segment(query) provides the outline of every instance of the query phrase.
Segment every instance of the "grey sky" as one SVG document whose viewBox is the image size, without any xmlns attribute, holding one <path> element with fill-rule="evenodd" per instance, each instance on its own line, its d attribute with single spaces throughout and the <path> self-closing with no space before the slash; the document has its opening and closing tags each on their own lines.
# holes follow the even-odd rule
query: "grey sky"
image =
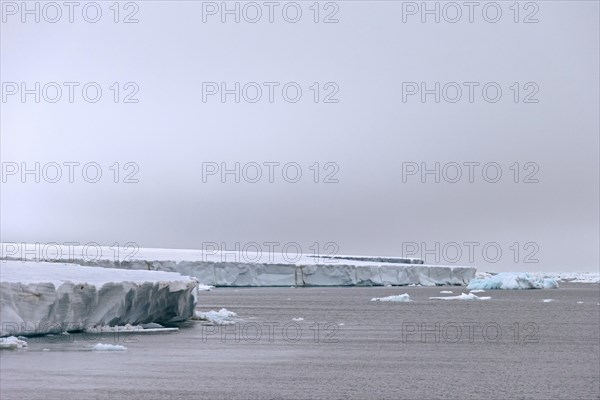
<svg viewBox="0 0 600 400">
<path fill-rule="evenodd" d="M 143 247 L 201 248 L 207 242 L 225 242 L 229 248 L 251 242 L 298 242 L 307 253 L 312 243 L 336 242 L 341 254 L 401 255 L 413 243 L 440 244 L 439 264 L 454 260 L 447 244 L 458 242 L 464 254 L 455 264 L 475 265 L 484 270 L 598 270 L 599 261 L 599 9 L 597 1 L 537 1 L 534 8 L 521 1 L 517 24 L 511 2 L 498 2 L 503 14 L 497 23 L 486 22 L 481 11 L 488 2 L 479 2 L 470 24 L 465 6 L 459 23 L 435 22 L 430 14 L 422 24 L 420 14 L 402 16 L 413 7 L 406 2 L 320 2 L 319 23 L 314 22 L 313 2 L 298 2 L 303 13 L 298 23 L 287 23 L 282 15 L 283 1 L 274 10 L 274 23 L 269 23 L 266 5 L 259 23 L 220 21 L 220 14 L 203 16 L 202 10 L 213 11 L 206 2 L 138 2 L 137 23 L 121 23 L 136 8 L 121 9 L 116 24 L 110 2 L 99 2 L 103 14 L 98 23 L 86 23 L 78 7 L 72 24 L 64 7 L 60 22 L 20 21 L 21 13 L 3 4 L 1 32 L 1 156 L 5 173 L 10 165 L 63 164 L 59 183 L 35 182 L 33 175 L 7 175 L 1 191 L 1 233 L 3 242 L 97 242 L 103 244 L 134 242 Z M 278 162 L 273 184 L 264 176 L 258 183 L 236 182 L 231 174 L 223 184 L 219 175 L 202 176 L 203 162 L 221 164 Z M 259 84 L 264 94 L 257 103 L 216 95 L 203 97 L 203 82 Z M 12 82 L 34 88 L 34 83 L 59 82 L 64 93 L 58 102 L 34 101 L 34 95 L 9 94 Z M 424 184 L 419 174 L 403 176 L 403 169 L 424 163 L 431 169 L 437 161 L 453 180 L 455 162 L 462 166 L 463 178 L 454 184 L 428 175 Z M 69 183 L 63 162 L 99 163 L 103 174 L 98 184 L 85 182 L 78 166 L 73 183 Z M 405 82 L 426 83 L 430 90 L 440 81 L 440 103 L 434 96 L 407 95 Z M 90 104 L 80 96 L 82 86 L 95 81 L 103 90 L 99 102 Z M 281 165 L 296 162 L 303 172 L 299 183 L 289 183 L 281 176 Z M 292 81 L 302 88 L 302 97 L 294 104 L 283 99 L 280 88 Z M 481 166 L 491 163 L 503 171 L 499 183 L 489 183 L 481 175 Z M 486 101 L 480 89 L 491 81 L 503 90 L 498 102 Z M 496 263 L 480 249 L 496 242 L 504 253 Z M 123 168 L 128 161 L 137 164 L 136 183 L 122 183 L 133 167 Z M 468 181 L 466 162 L 477 162 L 473 184 Z M 451 103 L 456 85 L 443 86 L 456 81 L 463 91 L 461 100 Z M 74 103 L 69 103 L 66 82 L 76 82 Z M 464 242 L 478 242 L 471 263 Z M 266 82 L 274 82 L 274 103 L 269 103 Z M 137 103 L 122 102 L 138 86 Z M 339 183 L 323 183 L 327 174 L 333 172 Z M 113 82 L 119 82 L 119 102 L 114 102 Z M 114 163 L 119 161 L 119 183 L 114 183 Z M 319 162 L 319 183 L 314 183 L 314 162 Z M 322 23 L 333 12 L 339 23 Z M 465 81 L 475 89 L 472 104 Z M 319 87 L 319 100 L 314 103 L 315 81 Z M 254 87 L 248 86 L 247 98 L 254 97 Z M 523 23 L 527 16 L 540 22 Z M 49 86 L 46 98 L 55 96 Z"/>
</svg>

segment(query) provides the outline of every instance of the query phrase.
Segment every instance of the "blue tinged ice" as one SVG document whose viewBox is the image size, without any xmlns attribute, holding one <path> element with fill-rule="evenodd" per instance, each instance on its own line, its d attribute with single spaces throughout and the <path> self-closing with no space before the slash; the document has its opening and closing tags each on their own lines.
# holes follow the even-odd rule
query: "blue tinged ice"
<svg viewBox="0 0 600 400">
<path fill-rule="evenodd" d="M 505 289 L 543 289 L 558 288 L 558 283 L 556 279 L 527 273 L 500 273 L 488 277 L 478 278 L 471 280 L 467 287 L 470 290 L 482 290 Z"/>
</svg>

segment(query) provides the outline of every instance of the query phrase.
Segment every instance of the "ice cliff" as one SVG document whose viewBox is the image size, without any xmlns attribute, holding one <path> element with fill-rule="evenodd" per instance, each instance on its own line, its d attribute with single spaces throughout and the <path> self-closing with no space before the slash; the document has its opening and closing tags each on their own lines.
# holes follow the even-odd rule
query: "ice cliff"
<svg viewBox="0 0 600 400">
<path fill-rule="evenodd" d="M 316 257 L 308 255 L 301 255 L 292 261 L 279 253 L 260 254 L 248 252 L 158 249 L 138 249 L 133 255 L 116 257 L 113 249 L 101 247 L 101 256 L 91 260 L 81 257 L 82 249 L 78 247 L 70 249 L 57 247 L 46 251 L 44 260 L 50 260 L 54 262 L 69 262 L 84 265 L 133 270 L 149 270 L 175 272 L 194 277 L 204 284 L 223 287 L 282 286 L 380 286 L 391 285 L 396 286 L 413 284 L 426 286 L 443 285 L 466 285 L 475 276 L 476 267 L 425 265 L 422 260 L 406 258 L 363 256 L 326 256 Z M 12 259 L 27 258 L 27 253 L 20 254 L 14 250 L 3 248 L 3 258 Z"/>
<path fill-rule="evenodd" d="M 522 273 L 498 273 L 498 274 L 480 278 L 474 279 L 468 284 L 468 289 L 477 290 L 508 289 L 541 289 L 558 288 L 558 283 L 556 279 L 542 276 L 536 274 Z"/>
<path fill-rule="evenodd" d="M 31 335 L 83 330 L 98 325 L 117 325 L 155 323 L 167 323 L 185 320 L 193 316 L 197 298 L 197 281 L 193 278 L 170 272 L 112 269 L 59 263 L 8 261 L 1 261 L 0 266 L 0 336 L 15 335 Z"/>
</svg>

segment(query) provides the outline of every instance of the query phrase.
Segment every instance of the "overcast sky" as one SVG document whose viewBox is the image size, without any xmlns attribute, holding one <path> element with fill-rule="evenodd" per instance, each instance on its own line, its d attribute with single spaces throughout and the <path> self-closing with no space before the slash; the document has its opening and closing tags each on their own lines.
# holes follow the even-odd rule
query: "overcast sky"
<svg viewBox="0 0 600 400">
<path fill-rule="evenodd" d="M 479 3 L 473 8 L 438 5 L 440 14 L 421 14 L 421 2 L 315 2 L 238 3 L 240 15 L 222 14 L 221 3 L 160 1 L 121 3 L 117 14 L 112 1 L 58 8 L 39 3 L 39 15 L 23 13 L 21 2 L 3 2 L 1 32 L 1 156 L 2 160 L 1 231 L 2 242 L 136 243 L 141 247 L 198 248 L 209 242 L 224 243 L 228 249 L 254 242 L 298 243 L 306 254 L 313 252 L 316 242 L 323 253 L 421 256 L 424 250 L 427 263 L 473 265 L 487 271 L 530 270 L 599 271 L 599 7 L 596 1 L 556 1 Z M 234 171 L 239 162 L 239 172 L 221 176 L 223 167 Z M 37 161 L 40 172 L 22 175 L 23 167 L 35 171 Z M 103 175 L 94 183 L 97 168 Z"/>
</svg>

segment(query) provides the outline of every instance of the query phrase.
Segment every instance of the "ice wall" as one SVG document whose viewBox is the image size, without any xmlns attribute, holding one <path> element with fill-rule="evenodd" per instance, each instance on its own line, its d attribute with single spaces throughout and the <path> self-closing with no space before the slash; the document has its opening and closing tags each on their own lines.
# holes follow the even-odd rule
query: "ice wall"
<svg viewBox="0 0 600 400">
<path fill-rule="evenodd" d="M 224 287 L 281 286 L 370 286 L 393 285 L 466 285 L 475 276 L 476 267 L 426 265 L 419 259 L 367 256 L 348 256 L 318 257 L 303 255 L 292 260 L 281 254 L 267 254 L 190 250 L 154 249 L 139 249 L 134 255 L 116 257 L 113 250 L 104 247 L 101 252 L 102 256 L 91 260 L 80 257 L 82 253 L 81 248 L 59 250 L 60 254 L 46 252 L 46 258 L 59 262 L 73 262 L 77 264 L 113 268 L 139 270 L 150 270 L 176 272 L 194 277 L 204 284 Z M 13 258 L 19 254 L 9 254 L 4 252 L 4 258 Z"/>
<path fill-rule="evenodd" d="M 512 289 L 550 289 L 559 287 L 557 280 L 553 278 L 547 278 L 536 274 L 522 273 L 500 273 L 491 276 L 474 279 L 468 284 L 468 289 L 475 290 Z"/>
<path fill-rule="evenodd" d="M 41 334 L 80 330 L 98 325 L 117 325 L 151 323 L 167 323 L 185 320 L 193 316 L 197 298 L 197 280 L 176 273 L 102 268 L 58 263 L 44 263 L 13 261 L 3 261 L 0 265 L 0 336 Z"/>
</svg>

